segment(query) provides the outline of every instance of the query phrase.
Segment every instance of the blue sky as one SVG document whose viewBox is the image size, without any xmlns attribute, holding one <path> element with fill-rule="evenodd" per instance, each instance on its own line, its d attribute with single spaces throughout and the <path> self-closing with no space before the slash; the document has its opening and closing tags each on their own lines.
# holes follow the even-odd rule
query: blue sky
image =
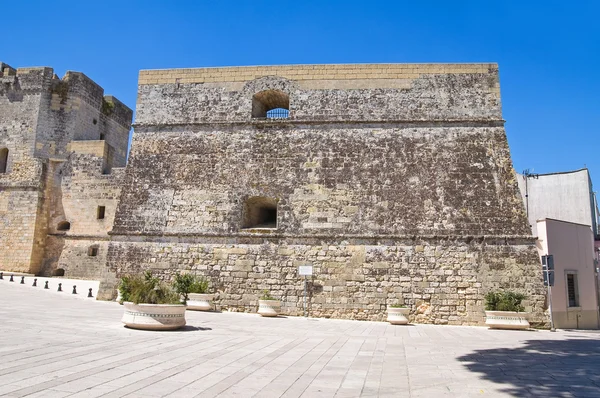
<svg viewBox="0 0 600 398">
<path fill-rule="evenodd" d="M 600 163 L 597 145 L 600 122 L 600 1 L 339 1 L 123 1 L 32 1 L 9 1 L 2 5 L 0 60 L 15 67 L 51 66 L 60 77 L 67 70 L 81 71 L 103 86 L 106 94 L 114 95 L 133 108 L 137 89 L 137 74 L 139 69 L 310 63 L 412 63 L 437 62 L 495 62 L 499 63 L 504 117 L 515 170 L 532 169 L 536 173 L 572 170 L 587 165 L 600 188 Z"/>
</svg>

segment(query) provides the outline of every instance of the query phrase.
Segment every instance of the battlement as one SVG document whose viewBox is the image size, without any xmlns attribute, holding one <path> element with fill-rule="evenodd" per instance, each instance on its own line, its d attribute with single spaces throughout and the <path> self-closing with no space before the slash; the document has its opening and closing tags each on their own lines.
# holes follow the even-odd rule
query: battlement
<svg viewBox="0 0 600 398">
<path fill-rule="evenodd" d="M 4 62 L 0 62 L 0 95 L 10 92 L 19 92 L 23 94 L 34 93 L 41 93 L 49 90 L 51 95 L 51 110 L 70 110 L 78 107 L 79 103 L 84 102 L 101 111 L 107 119 L 111 119 L 120 125 L 128 129 L 130 128 L 133 111 L 116 98 L 110 95 L 104 95 L 104 89 L 94 81 L 83 73 L 74 71 L 67 71 L 62 79 L 57 76 L 52 67 L 34 67 L 14 68 Z"/>
<path fill-rule="evenodd" d="M 2 62 L 0 62 L 0 77 L 7 76 L 15 75 L 16 74 L 16 70 L 9 65 Z"/>
<path fill-rule="evenodd" d="M 130 128 L 133 116 L 133 111 L 119 100 L 115 97 L 110 95 L 104 95 L 102 105 L 102 110 L 103 114 L 110 118 L 122 126 L 126 126 L 128 129 Z"/>
<path fill-rule="evenodd" d="M 55 108 L 65 108 L 64 105 L 68 103 L 68 99 L 75 99 L 75 102 L 83 101 L 89 104 L 94 108 L 99 109 L 104 116 L 129 129 L 134 112 L 115 97 L 110 95 L 104 95 L 104 89 L 94 81 L 81 72 L 67 71 L 64 77 L 60 79 L 55 76 L 52 83 L 53 104 Z"/>
<path fill-rule="evenodd" d="M 423 75 L 448 74 L 478 74 L 497 73 L 498 67 L 496 63 L 480 63 L 475 64 L 342 64 L 320 65 L 293 65 L 226 67 L 152 70 L 141 70 L 139 74 L 139 85 L 186 83 L 237 82 L 245 82 L 262 77 L 274 75 L 299 82 L 310 81 L 337 80 L 358 80 L 367 79 L 375 81 L 389 79 L 416 79 Z M 386 87 L 382 82 L 371 82 L 374 87 Z"/>
</svg>

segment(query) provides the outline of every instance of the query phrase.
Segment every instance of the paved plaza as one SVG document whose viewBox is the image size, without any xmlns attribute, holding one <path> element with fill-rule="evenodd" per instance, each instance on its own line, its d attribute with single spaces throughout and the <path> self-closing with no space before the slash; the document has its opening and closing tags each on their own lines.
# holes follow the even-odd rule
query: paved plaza
<svg viewBox="0 0 600 398">
<path fill-rule="evenodd" d="M 152 332 L 132 330 L 123 327 L 120 321 L 123 309 L 116 303 L 72 299 L 67 291 L 62 295 L 2 280 L 0 284 L 0 395 L 11 397 L 234 397 L 461 397 L 532 396 L 555 397 L 600 397 L 600 334 L 592 331 L 499 331 L 478 327 L 435 326 L 429 325 L 393 326 L 386 323 L 286 317 L 262 318 L 256 314 L 187 312 L 187 325 L 183 330 L 172 332 Z"/>
</svg>

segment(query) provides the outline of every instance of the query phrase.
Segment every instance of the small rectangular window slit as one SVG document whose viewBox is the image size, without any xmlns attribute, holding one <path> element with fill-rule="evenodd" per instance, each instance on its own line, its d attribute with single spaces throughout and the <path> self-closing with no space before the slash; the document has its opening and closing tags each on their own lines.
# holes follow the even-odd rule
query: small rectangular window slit
<svg viewBox="0 0 600 398">
<path fill-rule="evenodd" d="M 105 206 L 98 206 L 97 213 L 97 219 L 104 219 L 105 217 Z"/>
<path fill-rule="evenodd" d="M 96 257 L 98 254 L 98 247 L 96 246 L 92 246 L 88 248 L 88 256 L 92 257 Z"/>
</svg>

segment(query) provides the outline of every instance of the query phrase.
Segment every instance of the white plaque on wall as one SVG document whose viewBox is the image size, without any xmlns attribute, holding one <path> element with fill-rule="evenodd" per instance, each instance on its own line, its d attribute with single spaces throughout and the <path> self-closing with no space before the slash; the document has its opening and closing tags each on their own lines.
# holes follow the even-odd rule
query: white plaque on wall
<svg viewBox="0 0 600 398">
<path fill-rule="evenodd" d="M 313 266 L 311 265 L 303 265 L 298 267 L 298 274 L 301 276 L 312 276 L 313 274 Z"/>
</svg>

